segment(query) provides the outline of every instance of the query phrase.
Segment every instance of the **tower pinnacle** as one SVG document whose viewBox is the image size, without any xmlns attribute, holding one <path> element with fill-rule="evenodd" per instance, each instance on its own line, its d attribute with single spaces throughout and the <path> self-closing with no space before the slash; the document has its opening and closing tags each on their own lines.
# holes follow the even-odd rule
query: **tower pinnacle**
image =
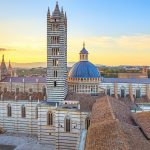
<svg viewBox="0 0 150 150">
<path fill-rule="evenodd" d="M 4 53 L 2 57 L 2 62 L 4 62 Z"/>
<path fill-rule="evenodd" d="M 83 48 L 85 48 L 85 42 L 83 42 Z"/>
<path fill-rule="evenodd" d="M 56 3 L 55 9 L 53 13 L 53 17 L 60 17 L 60 11 L 58 3 L 58 0 Z"/>
</svg>

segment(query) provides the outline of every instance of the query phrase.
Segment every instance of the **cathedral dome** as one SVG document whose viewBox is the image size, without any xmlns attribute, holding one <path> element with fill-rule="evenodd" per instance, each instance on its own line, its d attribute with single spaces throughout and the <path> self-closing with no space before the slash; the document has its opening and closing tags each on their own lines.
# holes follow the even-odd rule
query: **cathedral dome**
<svg viewBox="0 0 150 150">
<path fill-rule="evenodd" d="M 71 69 L 68 76 L 70 78 L 100 78 L 100 74 L 96 66 L 91 63 L 88 61 L 80 61 L 76 63 Z"/>
<path fill-rule="evenodd" d="M 74 65 L 71 69 L 68 75 L 69 78 L 100 78 L 100 73 L 96 66 L 92 64 L 92 63 L 88 61 L 88 52 L 85 48 L 85 43 L 83 43 L 83 48 L 80 52 L 79 54 L 80 56 L 80 61 L 75 64 Z"/>
</svg>

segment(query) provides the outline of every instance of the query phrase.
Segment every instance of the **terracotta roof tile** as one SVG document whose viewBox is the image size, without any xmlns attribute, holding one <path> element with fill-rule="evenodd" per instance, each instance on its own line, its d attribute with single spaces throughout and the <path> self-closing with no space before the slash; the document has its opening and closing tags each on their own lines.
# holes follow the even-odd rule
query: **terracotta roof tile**
<svg viewBox="0 0 150 150">
<path fill-rule="evenodd" d="M 140 127 L 145 134 L 148 139 L 150 139 L 150 112 L 142 112 L 138 113 L 134 113 L 133 116 L 133 117 L 135 121 Z"/>
<path fill-rule="evenodd" d="M 91 119 L 91 124 L 88 130 L 88 132 L 86 142 L 86 150 L 146 150 L 150 149 L 150 143 L 146 138 L 139 128 L 138 126 L 135 126 L 129 107 L 122 102 L 114 98 L 105 96 L 96 101 L 96 102 L 93 106 L 92 110 Z"/>
<path fill-rule="evenodd" d="M 68 93 L 65 99 L 65 101 L 79 101 L 80 103 L 80 110 L 83 111 L 91 111 L 92 109 L 93 104 L 97 101 L 95 100 L 99 98 L 103 96 L 102 95 L 98 95 L 96 96 L 97 95 L 86 94 L 72 93 Z"/>
</svg>

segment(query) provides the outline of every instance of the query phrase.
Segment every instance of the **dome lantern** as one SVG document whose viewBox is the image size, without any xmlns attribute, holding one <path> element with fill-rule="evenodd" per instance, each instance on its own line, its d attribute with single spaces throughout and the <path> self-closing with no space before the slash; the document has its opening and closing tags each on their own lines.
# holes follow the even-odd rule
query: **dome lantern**
<svg viewBox="0 0 150 150">
<path fill-rule="evenodd" d="M 85 48 L 85 43 L 83 43 L 83 48 L 80 52 L 80 61 L 88 61 L 88 52 Z"/>
</svg>

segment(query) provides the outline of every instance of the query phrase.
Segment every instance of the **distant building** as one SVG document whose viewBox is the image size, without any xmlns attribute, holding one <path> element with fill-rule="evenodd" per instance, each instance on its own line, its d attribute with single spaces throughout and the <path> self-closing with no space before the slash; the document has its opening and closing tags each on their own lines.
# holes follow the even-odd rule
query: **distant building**
<svg viewBox="0 0 150 150">
<path fill-rule="evenodd" d="M 128 73 L 118 73 L 118 78 L 148 78 L 148 68 L 147 67 L 143 67 L 142 72 L 136 73 L 126 72 Z M 133 69 L 132 71 L 134 71 Z"/>
<path fill-rule="evenodd" d="M 4 79 L 6 77 L 14 77 L 15 76 L 15 72 L 12 67 L 10 61 L 9 62 L 8 69 L 6 66 L 4 58 L 4 54 L 2 57 L 2 60 L 0 68 L 0 80 Z"/>
</svg>

